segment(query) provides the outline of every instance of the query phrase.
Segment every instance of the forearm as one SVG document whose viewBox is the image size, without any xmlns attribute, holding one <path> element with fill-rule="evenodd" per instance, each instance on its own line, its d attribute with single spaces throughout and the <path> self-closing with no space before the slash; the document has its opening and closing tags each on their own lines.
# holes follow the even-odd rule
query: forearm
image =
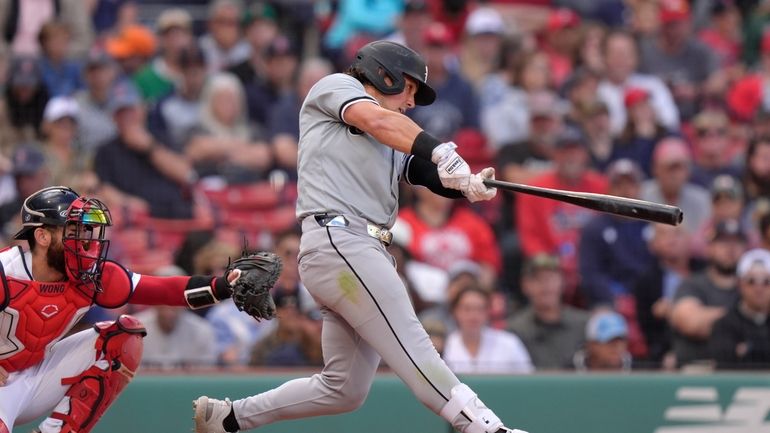
<svg viewBox="0 0 770 433">
<path fill-rule="evenodd" d="M 154 305 L 186 306 L 197 308 L 213 304 L 230 296 L 229 286 L 222 278 L 209 276 L 180 276 L 162 277 L 146 275 L 142 275 L 130 300 L 131 304 Z"/>
<path fill-rule="evenodd" d="M 456 199 L 464 197 L 461 191 L 443 187 L 434 163 L 415 156 L 411 156 L 405 165 L 404 172 L 406 182 L 413 185 L 419 185 L 424 186 L 436 194 L 449 198 Z"/>
<path fill-rule="evenodd" d="M 164 147 L 156 147 L 149 153 L 148 157 L 153 165 L 161 174 L 179 184 L 184 185 L 188 184 L 196 179 L 196 174 L 191 164 L 183 157 Z"/>
<path fill-rule="evenodd" d="M 408 117 L 400 113 L 384 109 L 376 105 L 364 101 L 350 106 L 344 113 L 344 122 L 370 135 L 387 146 L 406 154 L 412 154 L 412 145 L 415 139 L 422 129 Z"/>
</svg>

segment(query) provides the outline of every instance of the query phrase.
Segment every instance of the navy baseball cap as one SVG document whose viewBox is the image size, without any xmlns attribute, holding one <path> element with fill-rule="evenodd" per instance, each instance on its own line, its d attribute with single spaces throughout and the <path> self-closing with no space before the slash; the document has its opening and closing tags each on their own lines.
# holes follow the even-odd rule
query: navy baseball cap
<svg viewBox="0 0 770 433">
<path fill-rule="evenodd" d="M 108 105 L 108 110 L 111 114 L 115 114 L 118 110 L 129 107 L 137 106 L 142 104 L 142 99 L 134 85 L 126 81 L 124 81 L 115 85 L 112 90 L 107 107 Z"/>
<path fill-rule="evenodd" d="M 14 176 L 26 176 L 36 174 L 45 164 L 45 156 L 40 146 L 30 143 L 25 143 L 17 146 L 12 155 L 11 161 L 13 166 L 12 171 Z"/>
</svg>

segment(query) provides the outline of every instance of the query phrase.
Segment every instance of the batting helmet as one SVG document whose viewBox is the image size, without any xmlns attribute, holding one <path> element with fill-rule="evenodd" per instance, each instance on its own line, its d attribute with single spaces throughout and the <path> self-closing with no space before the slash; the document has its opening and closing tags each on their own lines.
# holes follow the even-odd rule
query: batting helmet
<svg viewBox="0 0 770 433">
<path fill-rule="evenodd" d="M 420 105 L 429 105 L 434 102 L 436 95 L 434 90 L 426 83 L 428 75 L 428 68 L 421 56 L 410 48 L 394 42 L 381 40 L 369 43 L 362 47 L 356 54 L 356 58 L 351 66 L 358 69 L 372 85 L 384 94 L 389 95 L 397 94 L 403 91 L 406 82 L 404 74 L 418 81 L 419 87 L 415 95 L 415 104 Z M 386 75 L 390 80 L 392 84 L 388 85 L 385 80 Z"/>
<path fill-rule="evenodd" d="M 45 225 L 64 226 L 67 220 L 67 212 L 72 202 L 76 200 L 79 196 L 74 190 L 64 186 L 55 186 L 42 189 L 32 194 L 24 200 L 21 211 L 22 225 L 22 229 L 14 235 L 14 239 L 27 239 L 30 233 L 36 228 Z"/>
</svg>

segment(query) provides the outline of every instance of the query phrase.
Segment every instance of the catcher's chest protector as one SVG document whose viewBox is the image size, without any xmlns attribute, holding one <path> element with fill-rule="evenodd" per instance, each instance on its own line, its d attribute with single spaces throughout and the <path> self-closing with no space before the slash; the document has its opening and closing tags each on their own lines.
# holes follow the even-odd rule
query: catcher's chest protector
<svg viewBox="0 0 770 433">
<path fill-rule="evenodd" d="M 63 424 L 60 433 L 89 433 L 103 414 L 132 379 L 140 363 L 143 350 L 143 338 L 147 333 L 141 322 L 129 315 L 122 315 L 114 322 L 99 322 L 93 326 L 99 335 L 95 343 L 96 358 L 97 362 L 77 376 L 62 379 L 62 385 L 71 385 L 64 398 L 69 400 L 69 409 L 67 413 L 53 412 L 51 418 L 62 420 Z"/>
<path fill-rule="evenodd" d="M 39 363 L 43 358 L 47 349 L 64 336 L 91 307 L 92 300 L 68 282 L 45 283 L 36 281 L 22 280 L 3 275 L 0 299 L 0 315 L 0 367 L 10 372 L 22 370 Z"/>
</svg>

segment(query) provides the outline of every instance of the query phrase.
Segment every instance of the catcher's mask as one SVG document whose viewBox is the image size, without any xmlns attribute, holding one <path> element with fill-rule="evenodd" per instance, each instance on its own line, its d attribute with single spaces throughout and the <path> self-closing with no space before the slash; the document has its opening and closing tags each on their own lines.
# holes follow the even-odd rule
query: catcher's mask
<svg viewBox="0 0 770 433">
<path fill-rule="evenodd" d="M 69 206 L 62 241 L 67 275 L 72 281 L 80 283 L 77 287 L 86 289 L 92 295 L 102 291 L 101 276 L 110 243 L 106 238 L 106 231 L 108 226 L 112 225 L 110 213 L 106 205 L 98 199 L 79 197 Z"/>
</svg>

